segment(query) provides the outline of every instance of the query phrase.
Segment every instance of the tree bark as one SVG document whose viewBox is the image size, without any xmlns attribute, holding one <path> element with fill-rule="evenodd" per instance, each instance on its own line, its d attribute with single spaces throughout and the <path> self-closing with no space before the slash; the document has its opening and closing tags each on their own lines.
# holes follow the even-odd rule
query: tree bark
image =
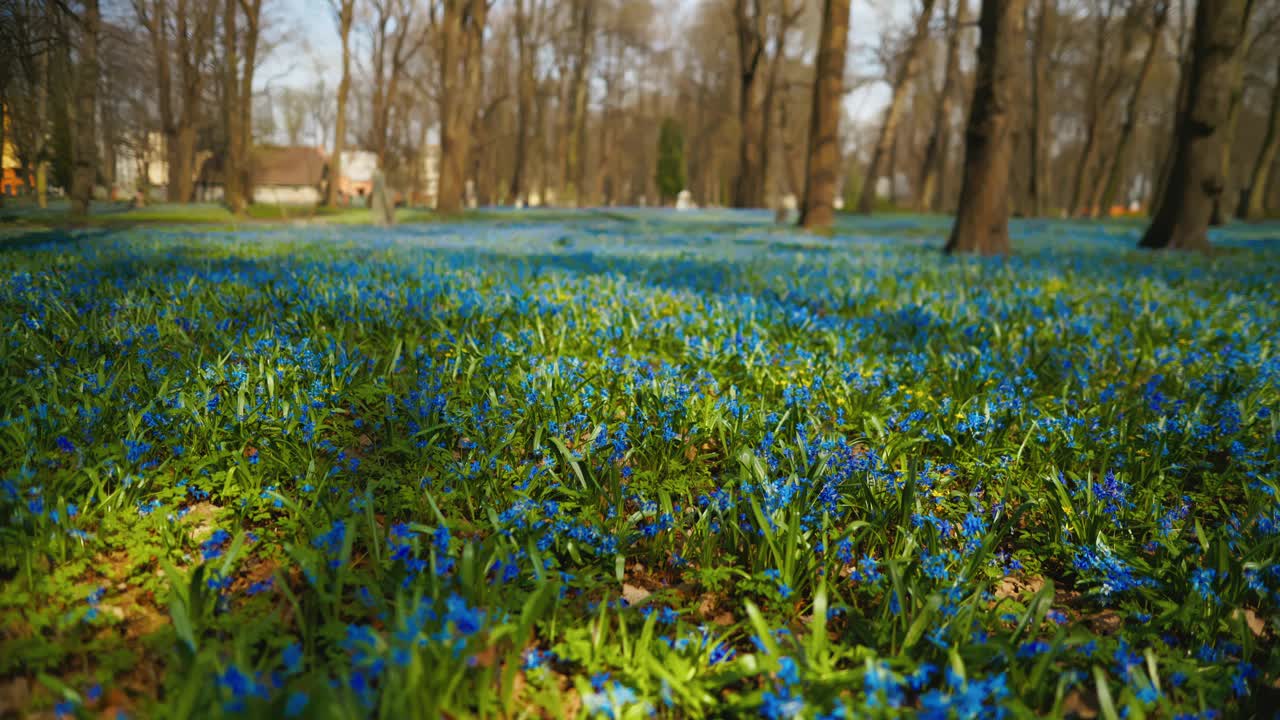
<svg viewBox="0 0 1280 720">
<path fill-rule="evenodd" d="M 1016 81 L 1018 48 L 1024 41 L 1025 0 L 983 0 L 979 21 L 980 37 L 973 99 L 968 122 L 963 177 L 956 220 L 944 251 L 948 253 L 960 252 L 987 255 L 1009 254 L 1010 249 L 1008 227 L 1009 209 L 1008 190 L 1011 153 L 1010 118 L 1012 98 Z"/>
<path fill-rule="evenodd" d="M 1185 110 L 1190 82 L 1190 63 L 1191 55 L 1190 42 L 1185 39 L 1189 33 L 1186 18 L 1186 0 L 1180 0 L 1180 15 L 1183 19 L 1178 42 L 1180 54 L 1179 71 L 1179 83 L 1174 108 L 1174 118 L 1172 135 L 1176 134 L 1177 122 Z M 1162 151 L 1152 189 L 1149 205 L 1149 215 L 1154 218 L 1161 213 L 1161 203 L 1165 196 L 1173 166 L 1175 141 Z"/>
<path fill-rule="evenodd" d="M 587 123 L 587 108 L 589 100 L 589 71 L 593 47 L 594 19 L 594 2 L 590 0 L 576 0 L 573 6 L 574 22 L 577 33 L 576 51 L 573 56 L 571 78 L 568 90 L 570 111 L 568 119 L 568 133 L 564 140 L 566 161 L 564 182 L 565 188 L 565 203 L 571 206 L 581 206 L 587 204 L 587 184 L 588 172 L 586 164 L 589 143 Z"/>
<path fill-rule="evenodd" d="M 876 186 L 883 173 L 883 166 L 892 150 L 907 96 L 907 92 L 918 70 L 920 52 L 928 33 L 928 26 L 936 0 L 922 0 L 922 6 L 912 35 L 904 52 L 901 65 L 894 81 L 890 102 L 885 112 L 885 116 L 860 195 L 857 210 L 860 214 L 869 214 L 873 211 L 876 197 Z"/>
<path fill-rule="evenodd" d="M 83 219 L 87 217 L 96 179 L 97 162 L 96 131 L 98 64 L 97 49 L 100 17 L 98 0 L 85 0 L 80 20 L 81 38 L 80 56 L 77 69 L 75 158 L 71 192 L 71 213 L 74 218 Z"/>
<path fill-rule="evenodd" d="M 948 33 L 946 51 L 946 66 L 942 88 L 939 94 L 939 105 L 931 134 L 925 149 L 922 167 L 920 188 L 917 199 L 917 205 L 920 210 L 941 210 L 940 176 L 945 172 L 951 134 L 951 119 L 954 107 L 953 101 L 956 91 L 957 77 L 959 70 L 959 38 L 967 11 L 966 0 L 959 0 L 954 15 L 947 9 Z"/>
<path fill-rule="evenodd" d="M 49 62 L 48 49 L 43 49 L 39 55 L 38 71 L 40 78 L 37 84 L 37 100 L 35 142 L 35 189 L 38 208 L 47 209 L 48 189 L 48 169 L 46 133 L 46 126 L 48 115 L 48 70 Z"/>
<path fill-rule="evenodd" d="M 760 113 L 761 123 L 759 145 L 759 202 L 765 204 L 771 170 L 775 109 L 782 69 L 786 62 L 787 35 L 802 15 L 804 7 L 803 3 L 799 3 L 793 8 L 790 0 L 780 0 L 773 25 L 772 54 L 769 60 L 769 67 L 764 97 Z"/>
<path fill-rule="evenodd" d="M 175 169 L 177 165 L 176 146 L 177 131 L 172 100 L 172 85 L 170 63 L 170 49 L 168 35 L 168 0 L 151 0 L 150 11 L 147 6 L 147 0 L 135 0 L 134 6 L 139 23 L 148 31 L 156 74 L 156 90 L 161 132 L 163 138 L 167 177 L 166 198 L 172 202 L 177 200 L 177 189 L 174 182 Z M 144 133 L 142 156 L 148 156 L 151 150 L 151 137 Z"/>
<path fill-rule="evenodd" d="M 515 28 L 518 62 L 517 112 L 512 176 L 510 184 L 510 195 L 512 203 L 522 202 L 526 192 L 525 179 L 534 91 L 535 85 L 533 54 L 529 12 L 526 8 L 527 0 L 515 0 Z"/>
<path fill-rule="evenodd" d="M 1030 150 L 1029 195 L 1032 213 L 1038 217 L 1046 216 L 1050 194 L 1050 174 L 1046 171 L 1049 159 L 1048 148 L 1052 145 L 1046 140 L 1047 122 L 1051 115 L 1049 107 L 1049 90 L 1050 80 L 1048 56 L 1049 46 L 1052 36 L 1052 23 L 1057 12 L 1056 2 L 1052 0 L 1040 0 L 1031 56 L 1030 79 L 1031 103 L 1030 111 L 1031 125 L 1029 133 Z"/>
<path fill-rule="evenodd" d="M 337 113 L 335 119 L 335 131 L 332 155 L 330 161 L 329 179 L 326 191 L 326 206 L 335 208 L 338 198 L 338 185 L 342 171 L 341 157 L 344 150 L 346 130 L 346 112 L 351 80 L 350 63 L 350 32 L 354 17 L 354 8 L 355 0 L 339 0 L 340 4 L 337 8 L 337 22 L 342 48 L 342 73 L 337 92 Z"/>
<path fill-rule="evenodd" d="M 171 158 L 169 173 L 170 201 L 188 202 L 192 200 L 194 186 L 196 142 L 204 78 L 204 65 L 215 5 L 199 4 L 193 8 L 186 0 L 178 0 L 175 15 L 177 34 L 177 51 L 180 67 L 182 107 L 177 119 L 174 135 L 176 140 L 170 147 Z"/>
<path fill-rule="evenodd" d="M 240 177 L 242 162 L 241 132 L 239 126 L 240 118 L 240 103 L 250 99 L 240 97 L 237 23 L 238 11 L 238 0 L 225 0 L 223 25 L 224 119 L 226 136 L 223 169 L 224 202 L 233 214 L 240 215 L 244 213 L 245 203 L 241 188 Z"/>
<path fill-rule="evenodd" d="M 589 139 L 587 131 L 588 71 L 591 62 L 595 0 L 575 0 L 573 7 L 574 21 L 577 32 L 576 50 L 572 64 L 572 77 L 569 89 L 571 110 L 569 120 L 569 132 L 566 141 L 566 162 L 564 182 L 566 186 L 566 202 L 577 207 L 586 204 L 587 171 L 586 160 Z"/>
<path fill-rule="evenodd" d="M 1266 213 L 1267 192 L 1272 184 L 1272 173 L 1276 158 L 1280 151 L 1280 68 L 1278 68 L 1276 85 L 1273 90 L 1266 133 L 1260 153 L 1252 170 L 1244 204 L 1244 219 L 1255 221 L 1263 219 Z"/>
<path fill-rule="evenodd" d="M 1226 127 L 1222 137 L 1222 192 L 1213 203 L 1213 213 L 1208 221 L 1209 225 L 1222 225 L 1237 211 L 1234 197 L 1235 187 L 1231 180 L 1231 150 L 1235 144 L 1235 129 L 1240 125 L 1240 108 L 1244 101 L 1244 62 L 1249 53 L 1245 38 L 1247 34 L 1249 16 L 1253 9 L 1253 0 L 1246 0 L 1244 6 L 1244 13 L 1240 21 L 1240 41 L 1243 45 L 1236 52 L 1234 75 L 1231 79 L 1231 102 L 1226 119 Z"/>
<path fill-rule="evenodd" d="M 839 142 L 839 122 L 842 109 L 845 62 L 851 0 L 824 0 L 821 32 L 815 74 L 806 169 L 806 183 L 800 210 L 799 224 L 810 231 L 829 229 L 834 222 L 834 198 L 841 162 Z"/>
<path fill-rule="evenodd" d="M 1110 18 L 1110 13 L 1102 16 L 1095 32 L 1095 51 L 1089 86 L 1085 117 L 1084 142 L 1072 181 L 1072 189 L 1067 208 L 1067 216 L 1074 217 L 1079 213 L 1084 200 L 1085 188 L 1097 145 L 1099 127 L 1107 102 L 1103 97 L 1103 84 L 1104 66 L 1107 61 L 1106 54 L 1107 41 L 1109 37 L 1108 25 Z"/>
<path fill-rule="evenodd" d="M 241 137 L 239 145 L 241 153 L 240 158 L 240 190 L 246 204 L 252 203 L 254 193 L 252 167 L 253 131 L 253 86 L 256 67 L 257 46 L 260 35 L 260 24 L 262 0 L 239 0 L 246 24 L 242 37 L 244 49 L 243 68 L 240 79 L 239 104 L 240 117 L 238 127 Z"/>
<path fill-rule="evenodd" d="M 437 205 L 438 212 L 450 214 L 463 210 L 465 188 L 473 147 L 473 128 L 480 89 L 480 68 L 482 61 L 479 51 L 483 35 L 488 5 L 487 0 L 446 0 L 438 31 L 440 44 L 439 67 L 441 77 L 439 99 L 441 153 Z"/>
<path fill-rule="evenodd" d="M 1238 126 L 1244 91 L 1243 81 L 1244 61 L 1238 51 L 1235 63 L 1235 70 L 1231 79 L 1231 96 L 1227 118 L 1222 134 L 1221 151 L 1221 169 L 1220 173 L 1223 183 L 1223 190 L 1215 199 L 1210 220 L 1210 226 L 1221 226 L 1232 215 L 1234 209 L 1232 199 L 1234 192 L 1232 181 L 1232 151 Z M 1247 23 L 1247 10 L 1246 17 L 1242 22 L 1242 26 Z"/>
<path fill-rule="evenodd" d="M 1248 0 L 1198 0 L 1188 73 L 1185 104 L 1176 118 L 1170 170 L 1158 211 L 1139 244 L 1144 248 L 1206 251 L 1210 248 L 1207 231 L 1214 204 L 1223 191 L 1222 162 L 1222 138 L 1230 109 L 1235 57 L 1241 43 Z"/>
<path fill-rule="evenodd" d="M 735 0 L 734 10 L 739 66 L 739 93 L 738 112 L 739 124 L 738 171 L 735 181 L 732 205 L 737 208 L 759 207 L 763 205 L 763 186 L 761 148 L 762 125 L 760 87 L 758 80 L 759 65 L 764 52 L 764 15 L 761 0 Z M 746 7 L 751 2 L 751 11 Z"/>
<path fill-rule="evenodd" d="M 1107 217 L 1119 191 L 1120 184 L 1126 170 L 1126 165 L 1131 143 L 1137 124 L 1141 99 L 1147 82 L 1153 69 L 1167 21 L 1169 8 L 1168 0 L 1157 0 L 1154 10 L 1154 23 L 1141 67 L 1128 102 L 1120 135 L 1111 153 L 1104 163 L 1104 173 L 1105 181 L 1095 202 L 1095 217 Z"/>
</svg>

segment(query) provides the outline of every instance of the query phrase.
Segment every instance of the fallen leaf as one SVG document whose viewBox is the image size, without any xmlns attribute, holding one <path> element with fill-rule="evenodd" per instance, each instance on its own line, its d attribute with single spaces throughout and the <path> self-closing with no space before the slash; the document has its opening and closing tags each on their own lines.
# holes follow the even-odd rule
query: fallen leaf
<svg viewBox="0 0 1280 720">
<path fill-rule="evenodd" d="M 624 583 L 622 587 L 622 596 L 626 601 L 629 606 L 635 606 L 643 603 L 652 593 L 646 589 L 633 585 Z"/>
<path fill-rule="evenodd" d="M 1072 717 L 1087 720 L 1098 717 L 1099 711 L 1095 698 L 1078 690 L 1072 690 L 1064 699 L 1062 710 L 1064 717 Z"/>
<path fill-rule="evenodd" d="M 1248 627 L 1255 637 L 1261 638 L 1266 635 L 1267 627 L 1266 623 L 1253 609 L 1245 608 L 1242 610 L 1237 610 L 1233 613 L 1233 617 L 1243 616 Z"/>
</svg>

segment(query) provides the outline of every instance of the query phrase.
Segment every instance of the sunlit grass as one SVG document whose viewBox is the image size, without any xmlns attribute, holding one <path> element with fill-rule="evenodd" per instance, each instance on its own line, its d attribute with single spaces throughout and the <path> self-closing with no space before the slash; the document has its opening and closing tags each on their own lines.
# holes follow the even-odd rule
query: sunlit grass
<svg viewBox="0 0 1280 720">
<path fill-rule="evenodd" d="M 1131 225 L 1017 221 L 1008 262 L 942 258 L 943 218 L 841 218 L 837 236 L 820 239 L 773 226 L 767 213 L 485 212 L 459 224 L 403 211 L 393 231 L 351 224 L 151 227 L 13 236 L 0 258 L 0 322 L 6 330 L 0 400 L 0 672 L 37 683 L 29 707 L 95 714 L 119 704 L 138 717 L 735 716 L 1038 716 L 1085 708 L 1102 715 L 1254 714 L 1272 706 L 1279 593 L 1280 313 L 1273 299 L 1280 266 L 1274 225 L 1218 233 L 1215 258 L 1140 254 Z M 359 223 L 360 210 L 327 218 Z"/>
</svg>

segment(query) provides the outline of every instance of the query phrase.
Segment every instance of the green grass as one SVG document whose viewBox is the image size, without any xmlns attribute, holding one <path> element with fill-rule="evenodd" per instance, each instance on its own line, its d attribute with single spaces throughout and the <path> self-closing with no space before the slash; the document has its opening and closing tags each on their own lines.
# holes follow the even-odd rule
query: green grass
<svg viewBox="0 0 1280 720">
<path fill-rule="evenodd" d="M 31 691 L 0 714 L 92 716 L 123 708 L 133 717 L 1054 717 L 1082 707 L 1101 717 L 1263 716 L 1276 706 L 1280 663 L 1280 396 L 1279 225 L 1216 231 L 1214 257 L 1139 253 L 1134 223 L 1015 221 L 1015 256 L 1005 262 L 941 256 L 945 217 L 842 218 L 830 238 L 773 226 L 768 212 L 622 210 L 487 212 L 458 221 L 402 211 L 398 229 L 363 228 L 356 210 L 302 226 L 279 222 L 6 231 L 0 249 L 0 682 Z"/>
</svg>

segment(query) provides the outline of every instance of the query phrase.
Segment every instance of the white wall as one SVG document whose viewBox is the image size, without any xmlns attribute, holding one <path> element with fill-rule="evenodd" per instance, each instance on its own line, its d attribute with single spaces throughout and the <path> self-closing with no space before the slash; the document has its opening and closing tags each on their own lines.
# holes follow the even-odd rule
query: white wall
<svg viewBox="0 0 1280 720">
<path fill-rule="evenodd" d="M 318 188 L 309 186 L 259 186 L 254 188 L 254 202 L 261 204 L 290 205 L 317 205 L 322 199 Z"/>
</svg>

